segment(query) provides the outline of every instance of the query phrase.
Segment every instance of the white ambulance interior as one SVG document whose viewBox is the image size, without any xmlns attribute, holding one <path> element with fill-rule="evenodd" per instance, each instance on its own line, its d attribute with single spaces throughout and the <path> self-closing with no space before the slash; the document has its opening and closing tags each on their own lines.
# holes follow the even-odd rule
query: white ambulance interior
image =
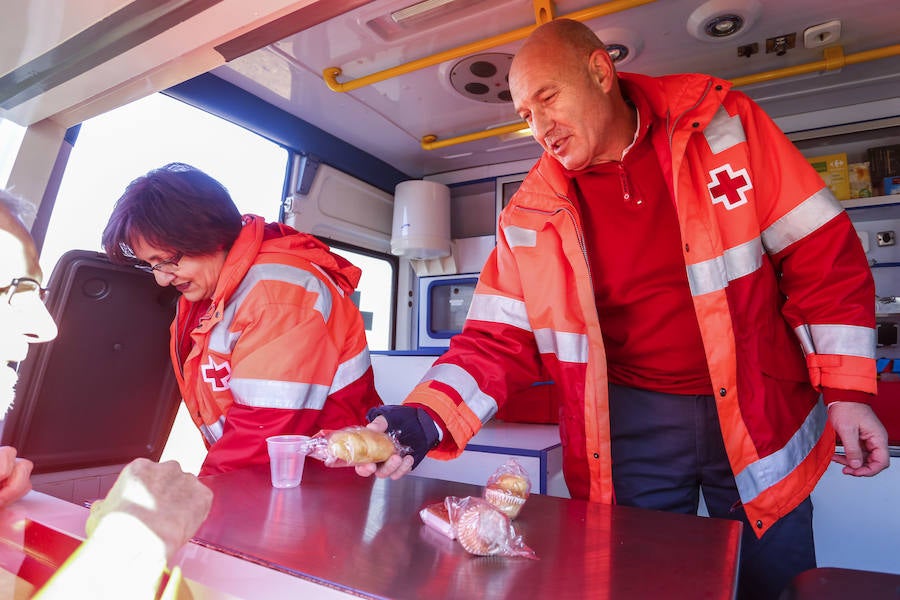
<svg viewBox="0 0 900 600">
<path fill-rule="evenodd" d="M 872 161 L 873 151 L 900 146 L 900 10 L 894 0 L 863 0 L 853 3 L 819 0 L 616 0 L 604 3 L 587 0 L 372 0 L 193 0 L 71 0 L 62 4 L 43 0 L 5 5 L 0 34 L 0 117 L 24 129 L 1 183 L 40 205 L 34 226 L 37 237 L 46 228 L 72 146 L 70 131 L 92 118 L 158 92 L 234 122 L 288 149 L 283 195 L 271 198 L 288 224 L 334 242 L 381 255 L 393 265 L 390 344 L 373 352 L 377 384 L 386 402 L 398 404 L 445 346 L 465 305 L 465 294 L 492 247 L 497 213 L 541 152 L 512 110 L 505 77 L 511 57 L 534 24 L 561 15 L 587 22 L 609 46 L 620 70 L 655 75 L 698 71 L 724 77 L 759 103 L 808 157 L 839 156 L 847 165 Z M 35 406 L 15 414 L 2 439 L 27 448 L 32 439 L 44 461 L 34 481 L 37 489 L 80 503 L 103 495 L 124 463 L 135 455 L 161 457 L 179 402 L 168 372 L 166 317 L 171 300 L 152 290 L 140 290 L 148 318 L 137 332 L 128 313 L 81 314 L 77 305 L 53 307 L 62 323 L 60 340 L 33 351 L 21 374 Z M 896 467 L 871 480 L 849 480 L 832 467 L 814 494 L 819 564 L 900 573 L 895 541 L 900 537 L 900 521 L 894 508 L 900 485 Z M 845 200 L 876 277 L 880 365 L 899 364 L 900 274 L 900 196 L 884 194 L 885 171 L 874 171 L 870 195 Z M 450 193 L 446 214 L 425 210 L 422 219 L 449 220 L 444 250 L 396 248 L 395 191 L 400 182 L 439 183 Z M 567 495 L 559 470 L 558 435 L 552 422 L 488 431 L 482 441 L 514 455 L 517 448 L 543 453 L 536 466 L 546 494 Z M 419 474 L 476 481 L 483 478 L 483 455 L 470 452 L 453 467 L 424 462 Z M 76 289 L 90 284 L 94 256 L 86 251 L 69 257 L 69 280 L 53 282 Z M 885 397 L 900 403 L 896 373 L 884 373 Z M 451 289 L 442 308 L 428 310 L 429 289 Z M 103 280 L 115 287 L 134 274 L 104 267 Z M 115 410 L 124 400 L 145 408 L 137 412 Z M 75 356 L 82 352 L 82 367 L 53 356 Z M 105 350 L 83 351 L 87 339 Z M 138 348 L 122 340 L 147 340 Z M 209 152 L 240 151 L 211 147 Z M 128 152 L 127 144 L 109 152 Z"/>
</svg>

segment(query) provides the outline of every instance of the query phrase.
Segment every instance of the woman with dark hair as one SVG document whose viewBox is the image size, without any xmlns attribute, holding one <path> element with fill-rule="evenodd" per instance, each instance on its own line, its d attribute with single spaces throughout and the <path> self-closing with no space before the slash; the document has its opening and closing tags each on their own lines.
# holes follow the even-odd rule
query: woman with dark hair
<svg viewBox="0 0 900 600">
<path fill-rule="evenodd" d="M 217 180 L 186 164 L 171 163 L 134 180 L 118 200 L 103 234 L 102 243 L 112 262 L 132 265 L 153 275 L 160 286 L 173 285 L 181 294 L 171 330 L 171 357 L 185 405 L 204 436 L 209 451 L 200 472 L 201 476 L 268 462 L 265 438 L 280 434 L 306 434 L 365 423 L 367 409 L 381 404 L 374 382 L 361 314 L 350 298 L 362 271 L 312 237 L 279 223 L 267 223 L 256 215 L 241 215 L 226 190 Z"/>
</svg>

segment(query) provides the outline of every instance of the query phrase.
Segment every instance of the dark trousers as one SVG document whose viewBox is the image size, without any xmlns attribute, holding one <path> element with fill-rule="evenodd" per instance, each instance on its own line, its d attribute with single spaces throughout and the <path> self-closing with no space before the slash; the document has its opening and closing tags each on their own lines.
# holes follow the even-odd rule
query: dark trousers
<svg viewBox="0 0 900 600">
<path fill-rule="evenodd" d="M 742 541 L 738 596 L 740 600 L 777 599 L 782 590 L 799 572 L 816 567 L 812 527 L 812 504 L 809 497 L 793 511 L 778 521 L 762 538 L 758 539 L 746 517 L 727 458 L 712 396 L 673 395 L 618 386 L 610 384 L 610 418 L 612 442 L 613 478 L 616 502 L 622 505 L 696 515 L 701 489 L 710 516 L 738 520 L 744 523 Z"/>
</svg>

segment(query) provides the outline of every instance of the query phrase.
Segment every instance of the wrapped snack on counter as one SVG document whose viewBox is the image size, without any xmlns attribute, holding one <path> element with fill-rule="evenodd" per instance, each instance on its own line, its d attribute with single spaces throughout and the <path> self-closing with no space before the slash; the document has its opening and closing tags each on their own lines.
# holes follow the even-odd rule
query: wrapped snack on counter
<svg viewBox="0 0 900 600">
<path fill-rule="evenodd" d="M 369 463 L 379 463 L 384 461 L 392 455 L 398 453 L 402 455 L 410 452 L 409 448 L 401 444 L 389 434 L 372 430 L 362 426 L 352 426 L 343 429 L 335 430 L 322 430 L 310 439 L 307 445 L 308 451 L 308 456 L 323 461 L 327 466 L 336 467 L 352 466 Z"/>
<path fill-rule="evenodd" d="M 452 527 L 457 539 L 467 552 L 480 556 L 503 556 L 537 558 L 533 550 L 524 543 L 521 536 L 517 534 L 509 518 L 494 506 L 482 498 L 469 496 L 461 498 L 451 496 L 444 499 Z"/>
<path fill-rule="evenodd" d="M 490 476 L 484 490 L 484 498 L 511 519 L 516 518 L 530 493 L 531 487 L 531 481 L 524 469 L 515 459 L 509 459 Z"/>
<path fill-rule="evenodd" d="M 437 502 L 428 505 L 421 509 L 419 513 L 423 523 L 450 539 L 456 539 L 456 535 L 453 527 L 450 521 L 449 511 L 445 502 Z"/>
</svg>

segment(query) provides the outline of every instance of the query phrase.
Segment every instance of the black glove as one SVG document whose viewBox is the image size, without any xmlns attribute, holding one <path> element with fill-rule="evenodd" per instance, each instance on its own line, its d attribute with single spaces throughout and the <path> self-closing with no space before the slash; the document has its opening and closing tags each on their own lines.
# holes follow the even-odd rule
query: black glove
<svg viewBox="0 0 900 600">
<path fill-rule="evenodd" d="M 385 405 L 368 410 L 367 417 L 370 422 L 379 416 L 383 416 L 388 424 L 387 432 L 395 435 L 398 442 L 411 449 L 410 455 L 414 458 L 412 469 L 418 465 L 430 449 L 437 445 L 439 441 L 437 425 L 424 409 L 409 406 L 395 405 Z"/>
</svg>

